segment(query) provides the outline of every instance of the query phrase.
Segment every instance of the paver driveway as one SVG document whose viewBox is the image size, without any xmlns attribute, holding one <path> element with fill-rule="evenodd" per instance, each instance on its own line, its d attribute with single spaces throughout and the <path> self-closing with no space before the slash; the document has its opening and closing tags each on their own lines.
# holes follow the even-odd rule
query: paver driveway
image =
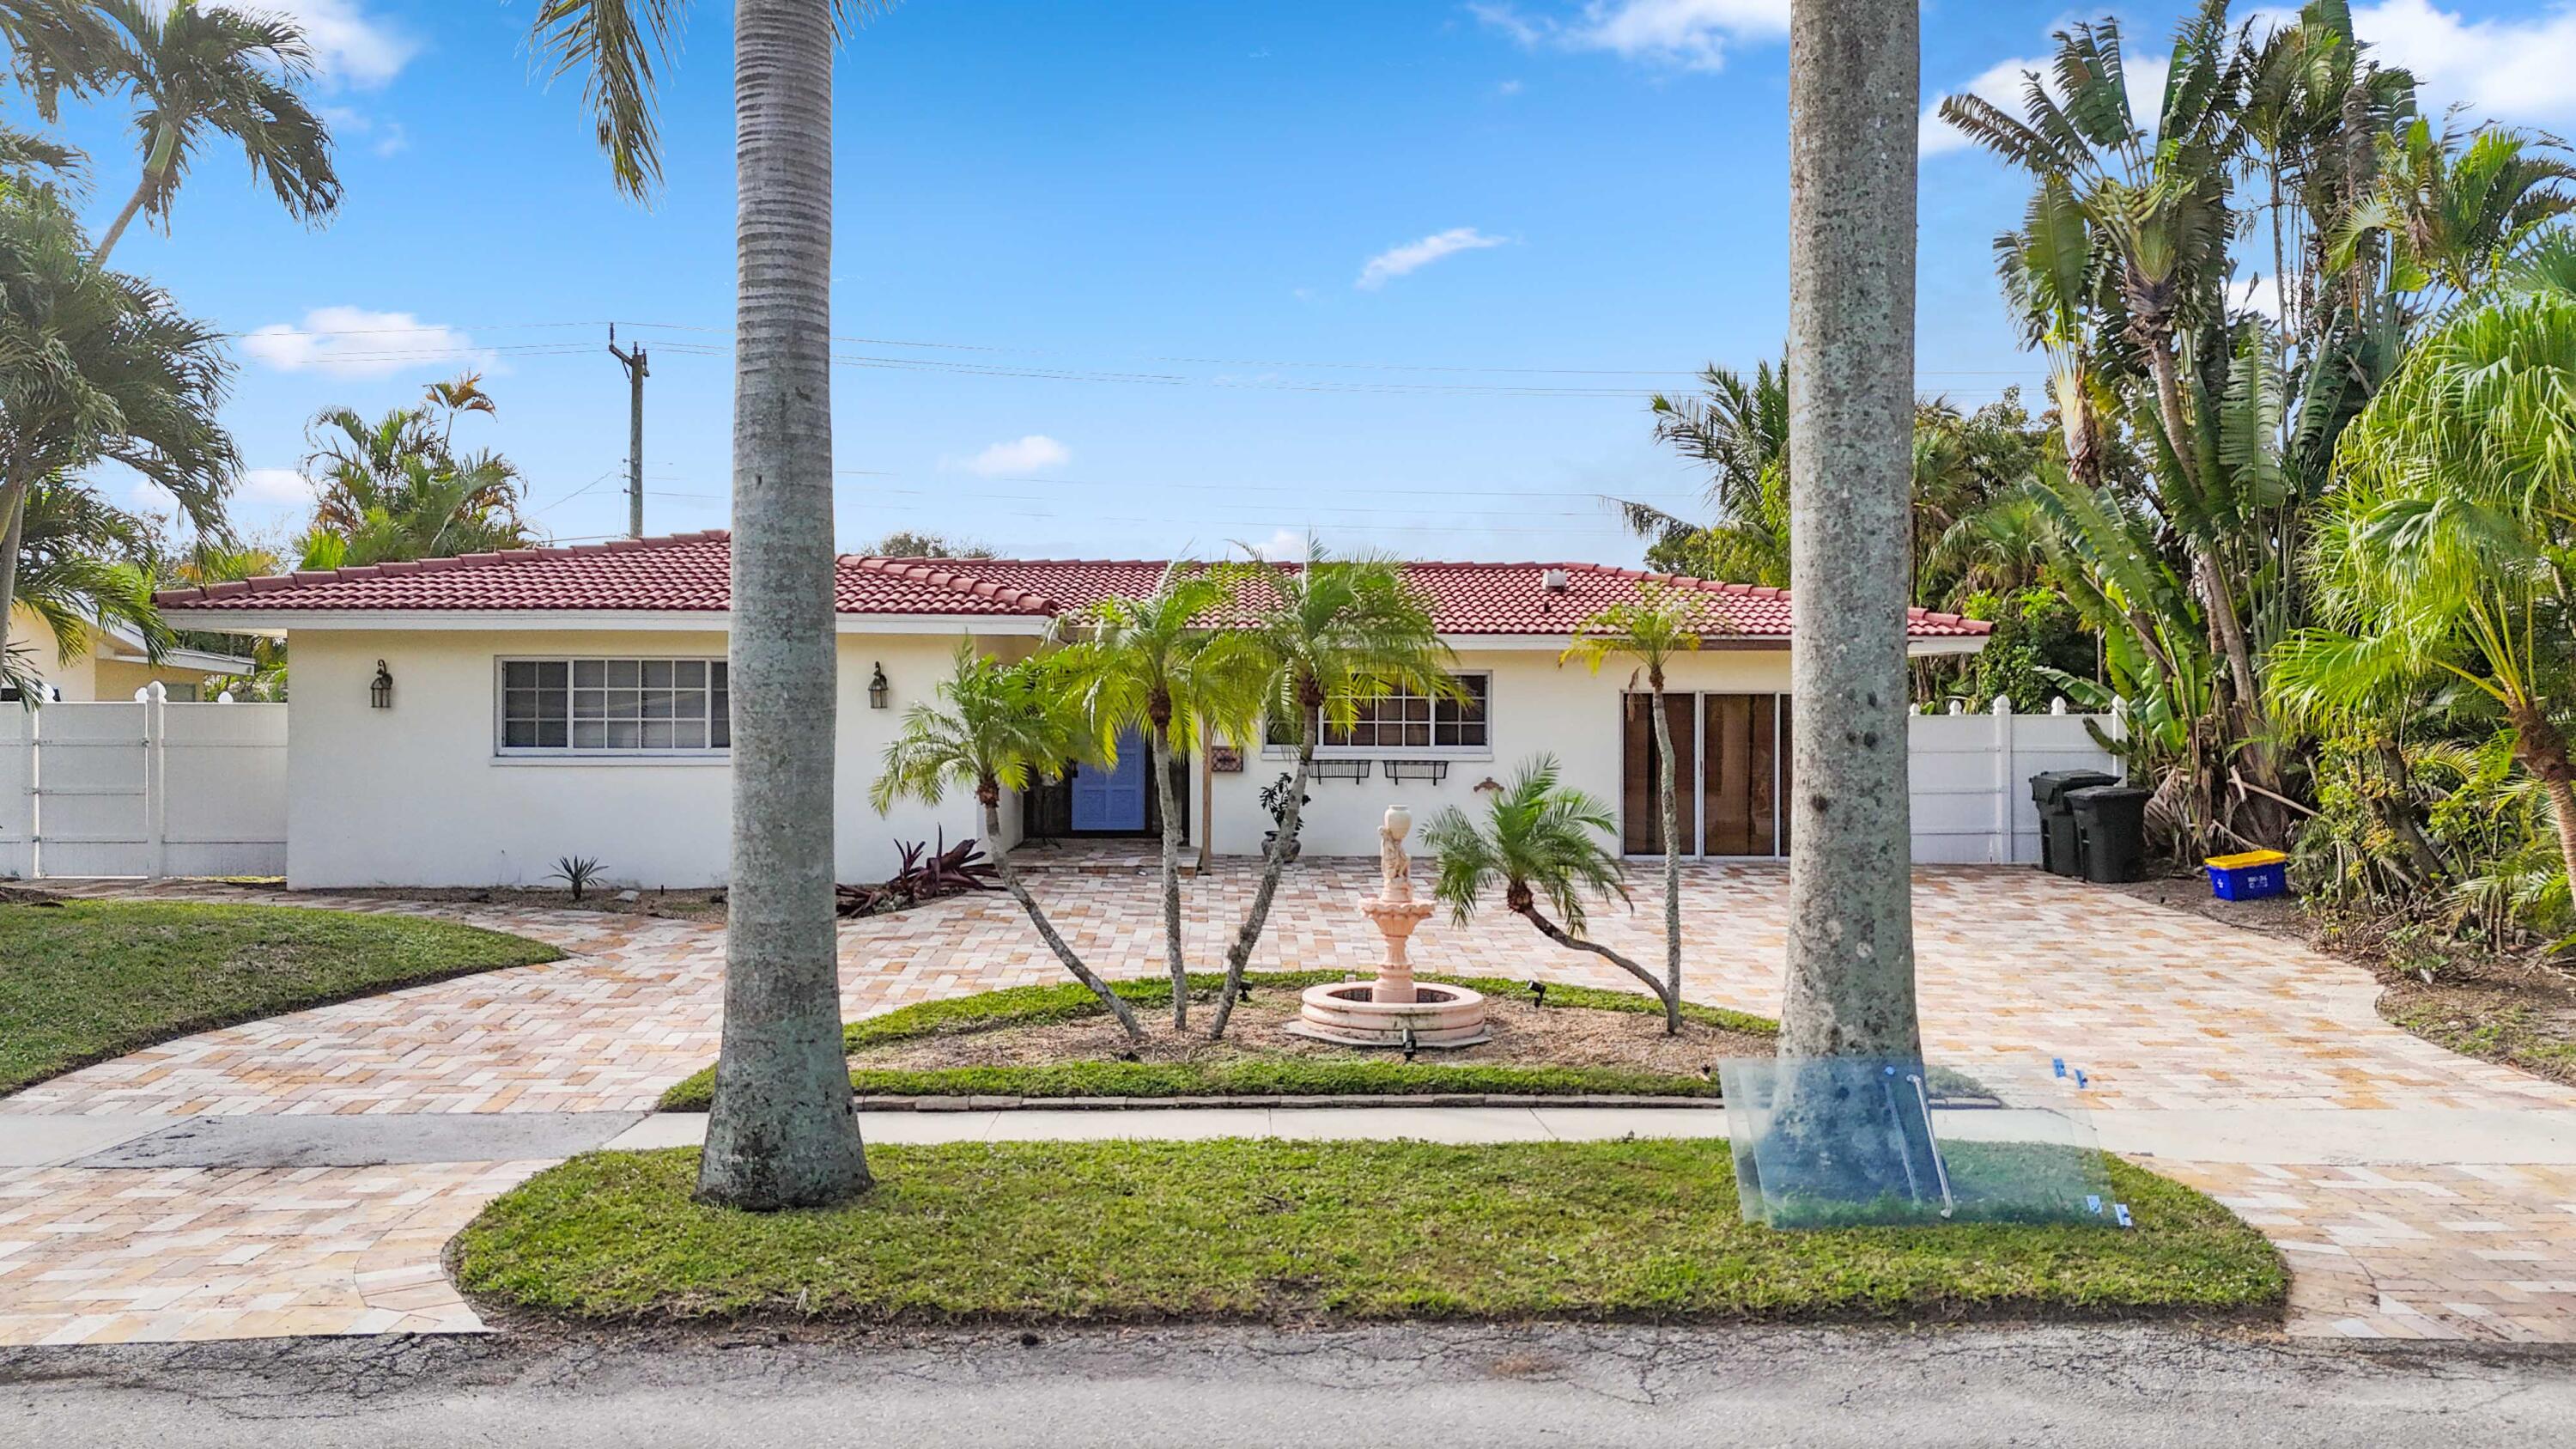
<svg viewBox="0 0 2576 1449">
<path fill-rule="evenodd" d="M 2160 1123 L 2157 1167 L 2226 1197 L 2291 1255 L 2295 1332 L 2576 1339 L 2576 1157 L 2397 1167 L 2365 1150 L 2338 1167 L 2301 1152 L 2175 1153 L 2250 1121 L 2278 1142 L 2282 1122 L 2365 1123 L 2430 1110 L 2469 1125 L 2517 1124 L 2576 1111 L 2576 1092 L 2433 1048 L 2380 1022 L 2366 973 L 2287 943 L 2025 870 L 1946 868 L 1918 872 L 1916 902 L 1924 1026 L 1929 1054 L 1972 1072 L 2017 1073 L 2057 1056 L 2085 1066 L 2104 1122 Z M 574 954 L 564 961 L 420 987 L 187 1038 L 0 1098 L 0 1148 L 27 1116 L 170 1119 L 196 1114 L 635 1111 L 712 1057 L 717 1038 L 722 932 L 705 924 L 580 913 L 311 899 L 304 903 L 453 915 L 555 942 Z M 485 1201 L 541 1162 L 286 1169 L 20 1167 L 0 1170 L 0 1343 L 470 1327 L 476 1322 L 437 1271 L 437 1247 Z M 843 1006 L 853 1016 L 929 998 L 1060 977 L 1008 900 L 988 896 L 849 925 L 842 934 Z M 1691 995 L 1768 1015 L 1777 1010 L 1786 874 L 1779 866 L 1702 865 L 1684 877 Z M 1376 937 L 1351 907 L 1373 884 L 1373 862 L 1301 864 L 1282 893 L 1259 964 L 1364 969 Z M 1041 888 L 1067 937 L 1110 975 L 1161 971 L 1152 879 L 1136 873 L 1041 870 Z M 1618 983 L 1498 912 L 1462 929 L 1436 919 L 1416 942 L 1428 969 Z M 1214 961 L 1254 882 L 1249 867 L 1232 863 L 1189 886 L 1193 959 Z M 1649 958 L 1659 911 L 1647 888 L 1635 912 L 1597 918 L 1604 938 Z"/>
</svg>

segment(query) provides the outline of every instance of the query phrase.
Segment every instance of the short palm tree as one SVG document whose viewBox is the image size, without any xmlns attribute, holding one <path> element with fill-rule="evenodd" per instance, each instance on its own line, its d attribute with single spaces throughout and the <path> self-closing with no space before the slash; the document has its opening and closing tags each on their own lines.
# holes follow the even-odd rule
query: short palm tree
<svg viewBox="0 0 2576 1449">
<path fill-rule="evenodd" d="M 1667 670 L 1677 655 L 1700 648 L 1699 623 L 1705 615 L 1694 595 L 1653 580 L 1641 582 L 1638 600 L 1605 608 L 1582 622 L 1565 657 L 1583 656 L 1596 674 L 1606 660 L 1615 657 L 1633 658 L 1649 692 L 1653 735 L 1658 753 L 1659 823 L 1664 862 L 1663 867 L 1666 987 L 1658 991 L 1666 1006 L 1667 1032 L 1678 1033 L 1682 955 L 1680 921 L 1680 840 L 1674 748 L 1666 705 Z"/>
<path fill-rule="evenodd" d="M 201 531 L 223 532 L 222 502 L 239 464 L 232 440 L 216 419 L 232 373 L 218 332 L 180 314 L 167 293 L 136 278 L 105 270 L 92 263 L 78 224 L 50 191 L 0 188 L 0 356 L 29 361 L 0 370 L 0 520 L 0 619 L 8 618 L 16 588 L 25 501 L 37 486 L 106 460 L 121 463 L 170 495 Z"/>
<path fill-rule="evenodd" d="M 2295 715 L 2361 712 L 2390 688 L 2424 676 L 2448 678 L 2484 696 L 2514 733 L 2514 756 L 2551 802 L 2565 870 L 2576 881 L 2576 766 L 2566 736 L 2576 665 L 2576 603 L 2567 580 L 2576 568 L 2576 498 L 2567 465 L 2576 437 L 2576 298 L 2544 291 L 2471 309 L 2421 341 L 2389 383 L 2344 433 L 2338 456 L 2339 479 L 2309 563 L 2325 625 L 2285 640 L 2273 662 L 2273 688 Z"/>
<path fill-rule="evenodd" d="M 1060 621 L 1057 633 L 1074 641 L 1062 659 L 1102 747 L 1114 756 L 1118 736 L 1140 726 L 1148 744 L 1161 824 L 1161 881 L 1167 964 L 1173 986 L 1172 1027 L 1186 1030 L 1189 993 L 1181 921 L 1179 857 L 1184 831 L 1172 773 L 1176 754 L 1202 750 L 1213 731 L 1244 737 L 1258 719 L 1260 681 L 1255 658 L 1239 636 L 1216 627 L 1235 596 L 1225 576 L 1202 565 L 1174 561 L 1148 596 L 1107 598 Z"/>
<path fill-rule="evenodd" d="M 15 591 L 16 606 L 28 612 L 52 633 L 55 656 L 67 662 L 79 658 L 89 649 L 91 628 L 128 630 L 142 639 L 149 657 L 156 660 L 174 638 L 155 607 L 151 574 L 130 560 L 149 551 L 151 530 L 146 522 L 115 508 L 93 489 L 49 479 L 30 490 L 23 509 L 20 570 Z M 24 688 L 29 682 L 18 659 L 0 656 L 0 681 Z"/>
<path fill-rule="evenodd" d="M 211 133 L 238 141 L 254 179 L 264 181 L 291 217 L 308 224 L 326 219 L 336 210 L 343 189 L 333 166 L 328 128 L 300 93 L 313 71 L 313 53 L 300 27 L 283 17 L 196 4 L 196 0 L 91 0 L 122 34 L 104 56 L 102 83 L 131 89 L 138 103 L 135 126 L 144 148 L 141 174 L 133 192 L 98 242 L 96 258 L 103 263 L 138 215 L 167 224 L 173 198 L 196 152 Z"/>
<path fill-rule="evenodd" d="M 1134 1041 L 1146 1036 L 1129 1005 L 1086 966 L 1054 926 L 1011 863 L 1003 843 L 1000 806 L 1003 791 L 1024 789 L 1032 780 L 1059 774 L 1067 761 L 1093 753 L 1094 736 L 1058 656 L 1044 656 L 1006 665 L 978 654 L 970 644 L 960 644 L 952 677 L 938 686 L 939 702 L 913 705 L 888 749 L 869 798 L 881 815 L 906 796 L 935 805 L 954 787 L 970 788 L 980 808 L 995 875 L 1028 916 L 1037 933 L 1067 970 L 1096 995 Z"/>
<path fill-rule="evenodd" d="M 1422 843 L 1439 858 L 1435 898 L 1451 907 L 1455 921 L 1465 926 L 1486 894 L 1499 882 L 1506 906 L 1557 945 L 1598 955 L 1629 972 L 1665 1003 L 1669 1023 L 1679 1020 L 1679 989 L 1643 965 L 1586 936 L 1587 900 L 1628 900 L 1622 862 L 1604 843 L 1616 837 L 1611 808 L 1590 794 L 1561 784 L 1556 758 L 1543 755 L 1522 764 L 1509 783 L 1491 797 L 1481 822 L 1454 806 L 1443 809 L 1426 827 Z"/>
<path fill-rule="evenodd" d="M 1296 839 L 1300 815 L 1324 727 L 1348 730 L 1356 724 L 1358 707 L 1400 688 L 1420 694 L 1453 694 L 1458 688 L 1448 670 L 1454 654 L 1440 641 L 1429 598 L 1409 585 L 1398 562 L 1376 554 L 1336 559 L 1310 537 L 1303 560 L 1289 564 L 1254 559 L 1229 571 L 1248 621 L 1241 633 L 1262 683 L 1259 692 L 1271 729 L 1292 729 L 1297 752 L 1294 776 L 1252 903 L 1227 953 L 1226 979 L 1211 1025 L 1211 1037 L 1222 1037 Z"/>
<path fill-rule="evenodd" d="M 848 24 L 882 7 L 867 0 L 738 0 L 733 4 L 737 293 L 734 362 L 730 655 L 733 706 L 731 872 L 724 1035 L 697 1196 L 711 1203 L 756 1210 L 827 1204 L 866 1190 L 871 1181 L 848 1089 L 839 1015 L 832 821 L 837 688 L 831 388 L 832 90 L 835 45 Z M 539 0 L 532 23 L 531 47 L 561 74 L 581 73 L 584 100 L 619 191 L 643 200 L 661 180 L 656 92 L 689 0 Z"/>
</svg>

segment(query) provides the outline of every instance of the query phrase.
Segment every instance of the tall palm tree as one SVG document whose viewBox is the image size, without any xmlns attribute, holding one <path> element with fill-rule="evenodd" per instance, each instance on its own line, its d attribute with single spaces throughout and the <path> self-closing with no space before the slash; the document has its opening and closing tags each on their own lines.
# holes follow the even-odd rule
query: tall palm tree
<svg viewBox="0 0 2576 1449">
<path fill-rule="evenodd" d="M 0 372 L 0 519 L 0 620 L 9 617 L 14 598 L 28 496 L 39 485 L 107 460 L 123 464 L 171 496 L 201 531 L 222 533 L 222 504 L 239 464 L 232 440 L 216 420 L 232 372 L 218 333 L 181 314 L 165 291 L 93 264 L 77 222 L 52 192 L 0 188 L 0 355 L 17 361 Z"/>
<path fill-rule="evenodd" d="M 1498 882 L 1503 887 L 1506 907 L 1557 945 L 1594 954 L 1631 973 L 1667 1005 L 1668 1018 L 1678 1017 L 1679 990 L 1647 967 L 1586 936 L 1587 898 L 1628 900 L 1622 863 L 1605 845 L 1616 829 L 1608 804 L 1562 783 L 1554 756 L 1543 755 L 1521 765 L 1509 784 L 1491 796 L 1482 822 L 1451 805 L 1425 826 L 1424 844 L 1439 860 L 1434 897 L 1452 908 L 1454 919 L 1462 926 L 1470 922 L 1483 896 Z"/>
<path fill-rule="evenodd" d="M 2061 184 L 2108 256 L 2127 344 L 2137 351 L 2154 389 L 2154 421 L 2173 466 L 2189 486 L 2202 486 L 2201 434 L 2192 419 L 2181 338 L 2225 321 L 2223 285 L 2229 274 L 2228 242 L 2236 229 L 2226 182 L 2246 143 L 2240 103 L 2250 59 L 2227 23 L 2227 0 L 2204 0 L 2179 26 L 2169 78 L 2151 131 L 2133 114 L 2127 94 L 2122 38 L 2117 21 L 2075 25 L 2057 33 L 2051 85 L 2027 75 L 2022 118 L 1972 94 L 1947 97 L 1939 107 L 1944 120 L 2043 183 Z M 2207 622 L 2242 703 L 2259 710 L 2257 678 L 2236 580 L 2213 547 L 2195 552 L 2195 585 L 2208 597 Z"/>
<path fill-rule="evenodd" d="M 832 865 L 836 676 L 831 426 L 832 70 L 838 27 L 872 8 L 858 0 L 735 0 L 737 252 L 730 660 L 733 694 L 731 883 L 723 1044 L 697 1193 L 708 1202 L 759 1210 L 828 1203 L 864 1190 L 870 1183 L 842 1052 Z M 577 71 L 618 188 L 641 199 L 661 178 L 654 88 L 686 0 L 543 0 L 534 16 L 533 46 L 563 73 Z"/>
<path fill-rule="evenodd" d="M 300 27 L 284 17 L 196 4 L 196 0 L 91 0 L 121 33 L 102 59 L 103 83 L 131 89 L 139 105 L 134 124 L 144 152 L 135 189 L 98 241 L 96 257 L 102 264 L 138 215 L 167 224 L 173 199 L 192 159 L 211 133 L 238 141 L 254 181 L 263 181 L 291 217 L 310 225 L 333 214 L 343 192 L 332 161 L 329 129 L 300 93 L 313 74 L 313 52 Z"/>
<path fill-rule="evenodd" d="M 1649 691 L 1653 734 L 1659 758 L 1659 820 L 1663 868 L 1666 989 L 1658 992 L 1665 1002 L 1668 1033 L 1679 1033 L 1682 962 L 1680 888 L 1681 839 L 1679 835 L 1674 749 L 1666 706 L 1667 670 L 1677 654 L 1699 650 L 1704 613 L 1694 595 L 1650 580 L 1641 583 L 1639 600 L 1607 607 L 1577 625 L 1575 642 L 1562 657 L 1584 656 L 1596 675 L 1607 658 L 1624 657 L 1635 660 Z"/>
<path fill-rule="evenodd" d="M 520 475 L 506 459 L 487 450 L 458 454 L 451 443 L 454 421 L 459 412 L 494 413 L 493 401 L 469 378 L 431 385 L 419 406 L 393 408 L 372 423 L 346 406 L 326 409 L 309 424 L 305 468 L 320 486 L 304 566 L 310 569 L 487 552 L 529 546 L 537 536 L 519 512 Z"/>
<path fill-rule="evenodd" d="M 1798 701 L 1791 744 L 1796 774 L 1787 969 L 1780 1049 L 1784 1057 L 1920 1057 L 1911 915 L 1905 604 L 1913 400 L 1916 177 L 1920 36 L 1918 0 L 1802 0 L 1790 13 L 1790 481 L 1794 560 L 1792 692 Z M 1864 1157 L 1866 1130 L 1851 1139 Z"/>
<path fill-rule="evenodd" d="M 2549 222 L 2576 210 L 2576 195 L 2563 188 L 2576 178 L 2576 165 L 2545 152 L 2549 143 L 2507 128 L 2483 127 L 2467 132 L 2448 126 L 2437 132 L 2428 119 L 2420 116 L 2378 141 L 2380 164 L 2376 185 L 2357 200 L 2331 238 L 2330 264 L 2348 267 L 2365 238 L 2386 237 L 2398 263 L 2395 291 L 2414 292 L 2438 286 L 2457 298 L 2478 290 L 2518 243 Z"/>
<path fill-rule="evenodd" d="M 1296 838 L 1316 752 L 1325 727 L 1346 731 L 1356 725 L 1359 706 L 1400 688 L 1418 694 L 1454 694 L 1458 688 L 1448 670 L 1455 655 L 1440 641 L 1429 598 L 1409 585 L 1398 562 L 1376 554 L 1337 559 L 1310 537 L 1303 560 L 1292 564 L 1254 560 L 1229 571 L 1248 621 L 1241 634 L 1259 670 L 1261 700 L 1272 731 L 1292 731 L 1297 753 L 1293 779 L 1252 903 L 1227 952 L 1226 977 L 1209 1034 L 1222 1038 Z"/>
<path fill-rule="evenodd" d="M 951 678 L 938 685 L 939 702 L 912 705 L 887 750 L 869 798 L 881 815 L 907 796 L 936 806 L 954 786 L 970 787 L 979 806 L 994 872 L 1067 972 L 1091 990 L 1134 1041 L 1146 1037 L 1130 1006 L 1080 960 L 1018 874 L 1003 843 L 1000 808 L 1003 790 L 1023 790 L 1032 780 L 1060 772 L 1067 760 L 1096 755 L 1096 739 L 1061 654 L 1001 664 L 961 642 Z M 1186 995 L 1185 980 L 1175 987 Z"/>
<path fill-rule="evenodd" d="M 1184 831 L 1173 776 L 1175 755 L 1202 750 L 1213 731 L 1243 739 L 1258 720 L 1260 683 L 1256 659 L 1240 637 L 1216 627 L 1235 596 L 1227 577 L 1202 565 L 1174 561 L 1148 596 L 1106 598 L 1060 621 L 1058 632 L 1076 641 L 1063 657 L 1102 746 L 1114 757 L 1118 736 L 1140 725 L 1145 733 L 1160 814 L 1162 903 L 1168 968 L 1173 984 L 1173 1028 L 1186 1030 L 1189 992 L 1182 934 L 1179 859 Z"/>
<path fill-rule="evenodd" d="M 1789 584 L 1789 512 L 1787 504 L 1788 380 L 1785 360 L 1777 367 L 1763 361 L 1749 380 L 1736 371 L 1711 364 L 1702 374 L 1704 393 L 1698 397 L 1653 397 L 1654 436 L 1710 470 L 1706 496 L 1713 521 L 1701 526 L 1643 502 L 1608 499 L 1633 534 L 1652 540 L 1647 557 L 1651 567 L 1726 581 L 1785 587 Z"/>
</svg>

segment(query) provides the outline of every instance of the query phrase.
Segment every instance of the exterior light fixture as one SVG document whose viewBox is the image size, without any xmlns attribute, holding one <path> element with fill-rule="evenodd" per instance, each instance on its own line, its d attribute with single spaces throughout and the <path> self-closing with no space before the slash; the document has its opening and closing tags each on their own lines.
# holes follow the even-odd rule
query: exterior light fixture
<svg viewBox="0 0 2576 1449">
<path fill-rule="evenodd" d="M 870 709 L 881 710 L 888 708 L 890 693 L 890 684 L 880 661 L 874 667 L 867 689 Z"/>
<path fill-rule="evenodd" d="M 379 658 L 376 674 L 368 689 L 371 708 L 382 709 L 391 708 L 393 693 L 393 680 L 385 661 Z"/>
</svg>

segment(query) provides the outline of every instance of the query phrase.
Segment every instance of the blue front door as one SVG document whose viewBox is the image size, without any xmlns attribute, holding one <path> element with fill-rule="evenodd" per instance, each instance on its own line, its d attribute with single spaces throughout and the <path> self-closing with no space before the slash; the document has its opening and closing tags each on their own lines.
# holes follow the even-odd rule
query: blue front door
<svg viewBox="0 0 2576 1449">
<path fill-rule="evenodd" d="M 1118 744 L 1118 762 L 1113 768 L 1086 764 L 1078 767 L 1071 783 L 1071 826 L 1082 832 L 1140 832 L 1146 827 L 1146 794 L 1150 773 L 1149 749 L 1140 731 L 1132 729 L 1122 734 Z"/>
</svg>

